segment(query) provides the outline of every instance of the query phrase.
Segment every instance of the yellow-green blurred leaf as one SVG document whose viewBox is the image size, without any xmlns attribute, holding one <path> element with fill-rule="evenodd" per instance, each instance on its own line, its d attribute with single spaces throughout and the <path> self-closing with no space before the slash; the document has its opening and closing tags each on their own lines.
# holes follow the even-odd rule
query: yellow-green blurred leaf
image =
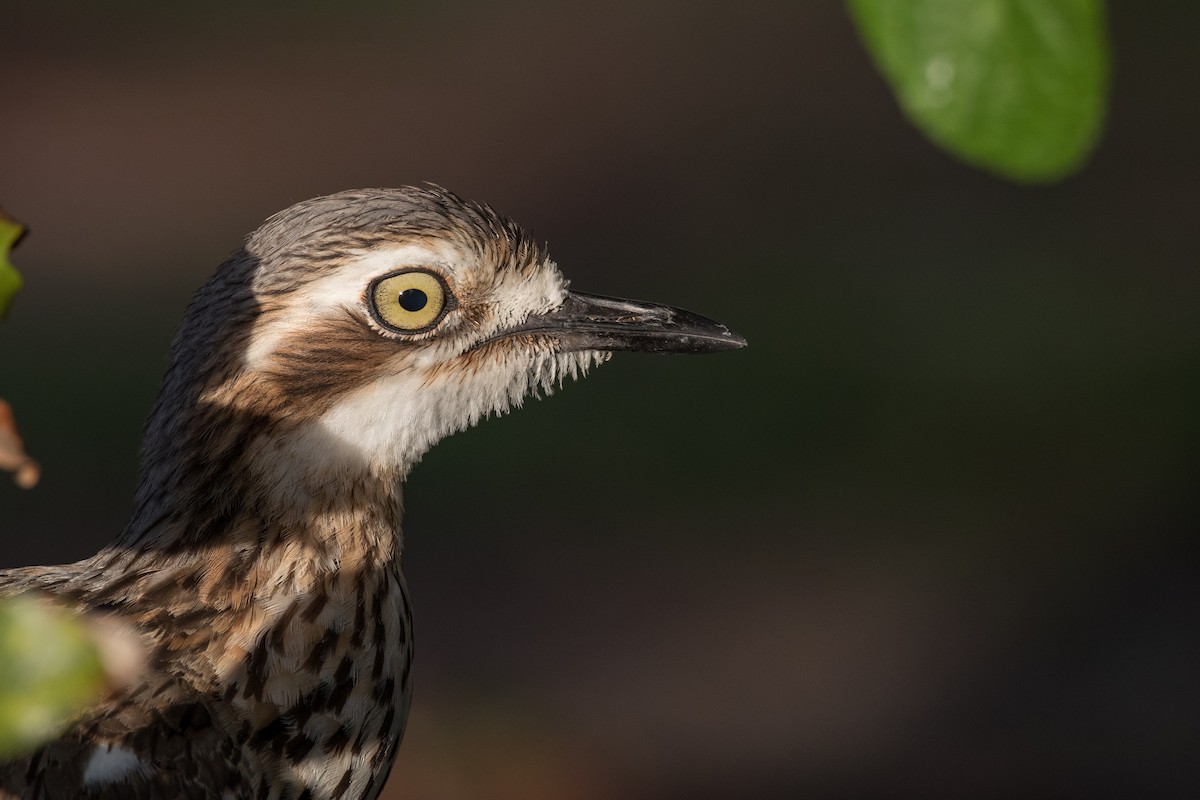
<svg viewBox="0 0 1200 800">
<path fill-rule="evenodd" d="M 0 599 L 0 756 L 11 756 L 33 748 L 54 735 L 79 711 L 99 698 L 107 684 L 101 661 L 86 624 L 67 610 L 45 601 L 30 597 Z"/>
<path fill-rule="evenodd" d="M 1052 181 L 1076 171 L 1095 145 L 1102 126 L 1106 104 L 1109 59 L 1102 0 L 847 0 L 862 39 L 907 115 L 930 139 L 965 161 L 1020 181 Z"/>
<path fill-rule="evenodd" d="M 20 275 L 9 261 L 8 254 L 25 233 L 25 227 L 13 219 L 0 208 L 0 317 L 3 317 L 12 298 L 21 287 L 22 280 Z"/>
</svg>

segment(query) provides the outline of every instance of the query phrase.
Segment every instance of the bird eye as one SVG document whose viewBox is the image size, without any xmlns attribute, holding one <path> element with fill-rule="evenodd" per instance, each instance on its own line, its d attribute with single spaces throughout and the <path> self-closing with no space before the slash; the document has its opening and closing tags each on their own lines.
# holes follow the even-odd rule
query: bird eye
<svg viewBox="0 0 1200 800">
<path fill-rule="evenodd" d="M 452 298 L 440 277 L 425 271 L 410 270 L 377 278 L 371 285 L 368 293 L 372 314 L 381 325 L 392 330 L 403 333 L 421 332 L 433 327 L 444 315 Z"/>
</svg>

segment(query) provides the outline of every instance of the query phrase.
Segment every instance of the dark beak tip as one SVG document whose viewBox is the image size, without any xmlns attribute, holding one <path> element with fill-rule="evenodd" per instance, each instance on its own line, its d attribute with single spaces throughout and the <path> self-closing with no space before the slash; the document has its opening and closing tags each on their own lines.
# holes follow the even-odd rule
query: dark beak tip
<svg viewBox="0 0 1200 800">
<path fill-rule="evenodd" d="M 711 329 L 702 334 L 683 334 L 678 339 L 678 347 L 664 347 L 658 352 L 665 352 L 705 354 L 739 350 L 747 346 L 747 342 L 745 338 L 721 326 L 719 332 Z"/>
<path fill-rule="evenodd" d="M 748 345 L 748 341 L 744 337 L 725 326 L 721 325 L 725 333 L 728 340 L 730 349 L 740 349 L 745 347 Z"/>
<path fill-rule="evenodd" d="M 688 337 L 693 344 L 694 349 L 690 352 L 702 353 L 721 352 L 739 350 L 746 347 L 748 343 L 745 338 L 720 324 L 717 335 L 696 336 Z"/>
<path fill-rule="evenodd" d="M 706 327 L 710 335 L 704 337 L 698 341 L 708 346 L 696 350 L 698 352 L 718 352 L 738 350 L 746 347 L 748 343 L 746 339 L 723 324 L 706 318 L 698 317 L 702 324 L 700 327 Z M 711 336 L 714 332 L 718 336 Z"/>
</svg>

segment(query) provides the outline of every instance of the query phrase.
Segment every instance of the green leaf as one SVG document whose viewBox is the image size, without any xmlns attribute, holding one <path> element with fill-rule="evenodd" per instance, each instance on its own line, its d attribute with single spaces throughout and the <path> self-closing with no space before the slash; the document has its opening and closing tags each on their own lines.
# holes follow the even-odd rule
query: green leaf
<svg viewBox="0 0 1200 800">
<path fill-rule="evenodd" d="M 68 610 L 28 596 L 0 600 L 0 756 L 9 757 L 29 750 L 56 734 L 78 711 L 99 698 L 107 683 L 103 668 L 86 625 Z"/>
<path fill-rule="evenodd" d="M 1100 0 L 848 0 L 850 10 L 865 44 L 910 119 L 934 142 L 966 161 L 1019 181 L 1054 181 L 1076 170 L 1093 148 L 1101 131 L 1105 110 L 1109 67 L 1103 7 Z"/>
<path fill-rule="evenodd" d="M 9 252 L 23 236 L 25 232 L 25 227 L 8 215 L 0 208 L 0 319 L 6 314 L 11 299 L 21 287 L 22 283 L 21 276 L 11 264 L 8 259 Z"/>
</svg>

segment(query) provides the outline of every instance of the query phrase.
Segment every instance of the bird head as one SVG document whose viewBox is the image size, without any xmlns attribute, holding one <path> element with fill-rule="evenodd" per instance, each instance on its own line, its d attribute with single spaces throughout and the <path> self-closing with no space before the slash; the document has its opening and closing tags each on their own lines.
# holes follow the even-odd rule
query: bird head
<svg viewBox="0 0 1200 800">
<path fill-rule="evenodd" d="M 203 487 L 205 503 L 240 494 L 227 483 L 237 475 L 250 476 L 257 490 L 299 502 L 318 487 L 340 487 L 369 475 L 396 482 L 439 439 L 578 375 L 619 349 L 663 353 L 700 353 L 739 348 L 746 342 L 720 324 L 681 309 L 573 292 L 546 251 L 516 225 L 485 206 L 467 202 L 438 187 L 349 191 L 300 203 L 269 218 L 197 294 L 175 342 L 164 388 L 147 429 L 143 473 L 159 473 L 173 488 L 151 480 L 141 494 L 180 494 L 183 483 Z"/>
</svg>

